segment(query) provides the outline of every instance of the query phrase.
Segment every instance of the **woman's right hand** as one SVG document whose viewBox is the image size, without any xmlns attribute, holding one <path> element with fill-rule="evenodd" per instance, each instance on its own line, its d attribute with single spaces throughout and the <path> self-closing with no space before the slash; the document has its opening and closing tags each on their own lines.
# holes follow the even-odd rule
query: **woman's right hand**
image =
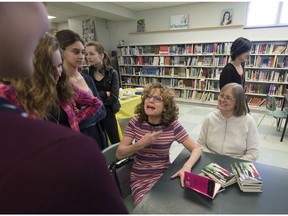
<svg viewBox="0 0 288 216">
<path fill-rule="evenodd" d="M 162 134 L 162 130 L 158 131 L 153 131 L 144 135 L 139 141 L 141 142 L 141 145 L 143 148 L 150 145 L 155 141 L 156 141 L 161 134 Z"/>
</svg>

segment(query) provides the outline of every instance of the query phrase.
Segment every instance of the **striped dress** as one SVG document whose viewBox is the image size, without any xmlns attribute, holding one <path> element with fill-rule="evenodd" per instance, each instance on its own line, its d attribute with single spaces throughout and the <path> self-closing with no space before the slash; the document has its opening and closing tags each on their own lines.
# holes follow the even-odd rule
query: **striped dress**
<svg viewBox="0 0 288 216">
<path fill-rule="evenodd" d="M 143 197 L 153 186 L 169 166 L 170 164 L 169 155 L 169 151 L 171 144 L 175 141 L 182 143 L 186 140 L 189 136 L 183 127 L 182 127 L 177 120 L 170 124 L 167 128 L 163 128 L 159 125 L 153 125 L 146 123 L 140 123 L 137 116 L 132 118 L 127 126 L 125 133 L 124 135 L 135 139 L 135 142 L 139 141 L 144 135 L 152 131 L 157 131 L 162 130 L 162 133 L 154 143 L 140 150 L 135 153 L 135 158 L 131 173 L 130 184 L 134 204 L 137 205 L 141 201 Z"/>
</svg>

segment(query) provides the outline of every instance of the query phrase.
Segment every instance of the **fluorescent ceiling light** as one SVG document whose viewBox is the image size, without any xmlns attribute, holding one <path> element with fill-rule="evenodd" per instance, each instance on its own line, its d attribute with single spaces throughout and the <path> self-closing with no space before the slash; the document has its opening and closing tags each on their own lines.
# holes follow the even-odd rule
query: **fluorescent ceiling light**
<svg viewBox="0 0 288 216">
<path fill-rule="evenodd" d="M 48 19 L 53 19 L 57 17 L 48 15 Z"/>
</svg>

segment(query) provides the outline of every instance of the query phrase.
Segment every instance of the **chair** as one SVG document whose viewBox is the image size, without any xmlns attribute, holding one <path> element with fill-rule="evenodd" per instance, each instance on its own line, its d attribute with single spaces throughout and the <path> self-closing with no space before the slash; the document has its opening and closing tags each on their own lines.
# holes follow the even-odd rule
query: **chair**
<svg viewBox="0 0 288 216">
<path fill-rule="evenodd" d="M 276 102 L 275 97 L 271 96 L 272 95 L 267 95 L 266 100 L 266 107 L 267 111 L 266 112 L 258 124 L 257 126 L 258 128 L 266 115 L 267 115 L 271 116 L 275 118 L 277 123 L 277 129 L 279 132 L 281 127 L 282 121 L 282 120 L 287 118 L 287 114 L 285 111 L 281 110 L 277 110 L 276 107 Z M 271 126 L 267 132 L 264 138 L 265 139 L 273 126 L 275 122 L 274 120 Z"/>
<path fill-rule="evenodd" d="M 111 145 L 106 148 L 102 150 L 102 152 L 107 163 L 107 166 L 113 163 L 116 159 L 116 151 L 120 143 L 115 144 Z M 130 193 L 127 197 L 123 198 L 123 201 L 129 213 L 133 212 L 134 206 L 131 194 Z"/>
</svg>

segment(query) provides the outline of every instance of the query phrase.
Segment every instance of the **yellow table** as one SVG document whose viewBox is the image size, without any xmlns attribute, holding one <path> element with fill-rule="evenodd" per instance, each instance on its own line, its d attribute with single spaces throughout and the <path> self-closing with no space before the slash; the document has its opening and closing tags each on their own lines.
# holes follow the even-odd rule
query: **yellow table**
<svg viewBox="0 0 288 216">
<path fill-rule="evenodd" d="M 124 96 L 120 95 L 120 101 L 121 107 L 119 111 L 116 115 L 118 119 L 128 118 L 132 118 L 134 115 L 135 108 L 141 101 L 141 95 L 135 95 L 136 89 L 130 88 L 128 88 L 123 90 L 124 92 Z M 134 94 L 133 96 L 125 96 L 125 93 L 128 93 L 126 92 Z"/>
<path fill-rule="evenodd" d="M 128 121 L 126 120 L 130 120 L 135 114 L 134 115 L 135 108 L 141 101 L 141 95 L 135 95 L 136 90 L 137 89 L 132 88 L 126 88 L 120 96 L 120 102 L 121 106 L 120 110 L 116 113 L 116 117 L 118 125 L 118 131 L 120 140 L 122 140 L 123 136 L 121 132 L 125 130 L 126 126 L 122 128 L 121 127 L 119 123 L 119 120 L 125 120 L 123 121 L 127 123 L 124 125 L 127 125 Z M 126 94 L 127 92 L 131 93 L 131 95 L 131 96 L 125 96 L 125 92 Z M 132 94 L 133 94 L 134 94 L 133 97 Z M 123 94 L 124 92 L 124 96 Z"/>
</svg>

